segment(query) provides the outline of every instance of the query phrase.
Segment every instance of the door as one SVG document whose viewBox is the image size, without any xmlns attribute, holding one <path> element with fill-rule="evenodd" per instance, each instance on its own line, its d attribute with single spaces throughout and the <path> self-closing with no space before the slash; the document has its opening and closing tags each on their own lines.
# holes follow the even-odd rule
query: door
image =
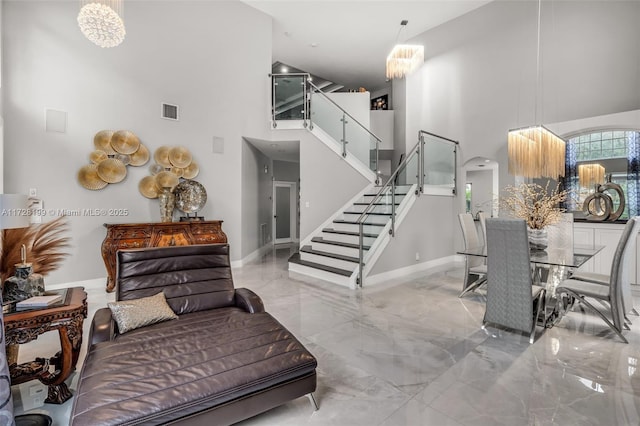
<svg viewBox="0 0 640 426">
<path fill-rule="evenodd" d="M 292 182 L 274 181 L 273 196 L 273 217 L 274 243 L 276 244 L 293 242 L 296 238 L 296 187 L 296 183 Z"/>
</svg>

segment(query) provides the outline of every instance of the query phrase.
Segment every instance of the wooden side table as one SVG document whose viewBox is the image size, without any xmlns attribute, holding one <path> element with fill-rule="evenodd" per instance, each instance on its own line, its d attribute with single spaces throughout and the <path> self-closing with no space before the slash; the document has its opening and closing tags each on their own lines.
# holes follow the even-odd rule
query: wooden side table
<svg viewBox="0 0 640 426">
<path fill-rule="evenodd" d="M 87 315 L 87 295 L 83 287 L 68 288 L 68 305 L 21 312 L 8 313 L 4 315 L 6 344 L 11 345 L 23 344 L 36 339 L 40 335 L 49 331 L 57 330 L 59 334 L 61 350 L 50 359 L 40 358 L 27 363 L 10 365 L 11 384 L 14 385 L 37 379 L 48 386 L 48 396 L 44 401 L 50 403 L 61 404 L 68 400 L 72 395 L 65 381 L 75 369 L 78 359 L 82 342 L 83 322 Z"/>
</svg>

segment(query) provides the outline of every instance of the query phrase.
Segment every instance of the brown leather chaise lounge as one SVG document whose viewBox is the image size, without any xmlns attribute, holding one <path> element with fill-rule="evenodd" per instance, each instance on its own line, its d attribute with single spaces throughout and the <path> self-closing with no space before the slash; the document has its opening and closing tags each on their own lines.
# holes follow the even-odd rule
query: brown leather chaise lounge
<svg viewBox="0 0 640 426">
<path fill-rule="evenodd" d="M 316 360 L 290 332 L 264 310 L 261 299 L 248 289 L 234 289 L 229 260 L 229 247 L 225 244 L 142 249 L 118 252 L 117 301 L 131 300 L 154 295 L 163 290 L 169 305 L 180 318 L 147 326 L 120 334 L 109 308 L 99 310 L 93 319 L 88 352 L 80 376 L 69 424 L 76 426 L 158 424 L 211 425 L 230 424 L 248 418 L 294 399 L 308 394 L 315 405 L 312 394 L 316 387 Z"/>
</svg>

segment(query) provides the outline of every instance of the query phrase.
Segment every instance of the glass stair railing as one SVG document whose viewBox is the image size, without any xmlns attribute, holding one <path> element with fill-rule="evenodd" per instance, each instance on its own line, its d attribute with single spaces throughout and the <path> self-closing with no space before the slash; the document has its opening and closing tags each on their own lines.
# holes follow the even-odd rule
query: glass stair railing
<svg viewBox="0 0 640 426">
<path fill-rule="evenodd" d="M 272 74 L 272 118 L 273 126 L 277 127 L 278 121 L 287 120 L 302 120 L 304 126 L 311 130 L 316 126 L 338 143 L 343 157 L 352 156 L 374 172 L 378 183 L 379 161 L 379 147 L 381 140 L 318 87 L 311 82 L 308 74 Z"/>
<path fill-rule="evenodd" d="M 381 186 L 377 194 L 363 210 L 357 220 L 359 237 L 359 256 L 357 286 L 362 287 L 364 283 L 364 268 L 368 259 L 365 258 L 365 251 L 370 255 L 370 251 L 365 249 L 364 240 L 367 225 L 381 222 L 381 216 L 390 222 L 389 233 L 391 237 L 395 237 L 397 215 L 398 199 L 406 195 L 409 188 L 414 188 L 415 194 L 425 193 L 425 186 L 443 186 L 451 191 L 455 196 L 456 166 L 457 148 L 458 142 L 421 130 L 418 135 L 418 143 L 409 151 L 404 159 L 388 179 L 385 184 Z"/>
</svg>

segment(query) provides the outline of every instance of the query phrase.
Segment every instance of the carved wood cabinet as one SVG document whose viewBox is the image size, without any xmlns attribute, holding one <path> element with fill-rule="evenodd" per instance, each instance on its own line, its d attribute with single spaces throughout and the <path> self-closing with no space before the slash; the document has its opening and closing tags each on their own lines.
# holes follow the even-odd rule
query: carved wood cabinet
<svg viewBox="0 0 640 426">
<path fill-rule="evenodd" d="M 107 292 L 112 292 L 115 286 L 116 264 L 116 252 L 121 249 L 207 244 L 222 243 L 227 243 L 227 238 L 221 228 L 222 221 L 193 221 L 191 222 L 169 222 L 126 224 L 104 224 L 107 230 L 107 234 L 102 244 L 102 255 L 107 272 Z"/>
</svg>

